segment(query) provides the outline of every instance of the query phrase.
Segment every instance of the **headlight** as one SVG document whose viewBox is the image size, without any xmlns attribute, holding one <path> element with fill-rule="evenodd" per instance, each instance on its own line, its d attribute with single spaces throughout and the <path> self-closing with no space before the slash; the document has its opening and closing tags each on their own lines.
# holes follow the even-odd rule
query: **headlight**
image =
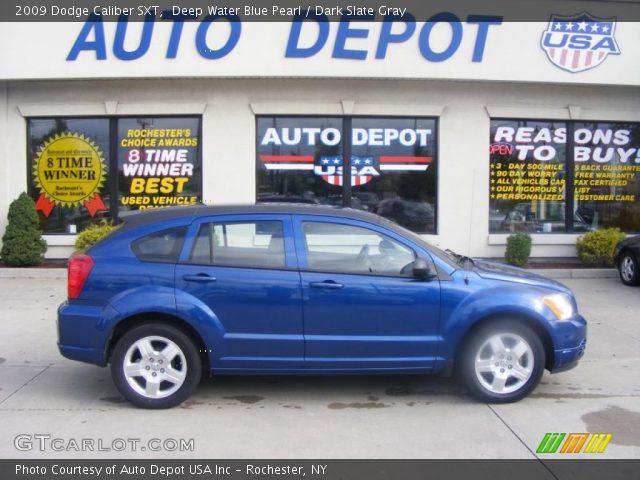
<svg viewBox="0 0 640 480">
<path fill-rule="evenodd" d="M 543 297 L 543 303 L 551 310 L 558 320 L 562 321 L 570 319 L 574 316 L 574 308 L 573 303 L 567 295 L 563 294 L 554 294 Z"/>
</svg>

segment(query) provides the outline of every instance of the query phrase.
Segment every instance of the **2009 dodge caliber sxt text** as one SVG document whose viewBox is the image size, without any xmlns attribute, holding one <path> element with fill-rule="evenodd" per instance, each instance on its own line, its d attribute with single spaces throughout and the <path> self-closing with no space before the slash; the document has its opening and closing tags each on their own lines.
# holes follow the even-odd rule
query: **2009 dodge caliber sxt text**
<svg viewBox="0 0 640 480">
<path fill-rule="evenodd" d="M 68 299 L 58 310 L 59 350 L 68 358 L 111 367 L 112 377 L 121 394 L 136 406 L 161 409 L 179 404 L 195 390 L 204 371 L 219 374 L 449 373 L 455 368 L 475 396 L 490 403 L 519 401 L 537 386 L 545 368 L 555 372 L 573 367 L 585 351 L 587 322 L 578 313 L 573 293 L 560 283 L 511 267 L 463 257 L 431 246 L 418 236 L 381 217 L 355 210 L 305 205 L 267 204 L 236 207 L 193 206 L 146 211 L 129 216 L 121 227 L 83 254 L 76 254 L 69 260 Z"/>
</svg>

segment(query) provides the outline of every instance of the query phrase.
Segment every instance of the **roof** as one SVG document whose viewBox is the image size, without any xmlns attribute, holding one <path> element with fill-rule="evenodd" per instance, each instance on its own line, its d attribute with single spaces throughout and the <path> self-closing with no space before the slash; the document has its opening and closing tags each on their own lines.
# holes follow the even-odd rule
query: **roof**
<svg viewBox="0 0 640 480">
<path fill-rule="evenodd" d="M 326 215 L 356 219 L 380 224 L 389 222 L 388 220 L 371 213 L 347 207 L 290 203 L 261 203 L 253 205 L 201 205 L 169 207 L 143 210 L 121 214 L 121 219 L 129 226 L 147 224 L 175 218 L 231 214 L 253 214 L 258 213 L 277 214 Z"/>
</svg>

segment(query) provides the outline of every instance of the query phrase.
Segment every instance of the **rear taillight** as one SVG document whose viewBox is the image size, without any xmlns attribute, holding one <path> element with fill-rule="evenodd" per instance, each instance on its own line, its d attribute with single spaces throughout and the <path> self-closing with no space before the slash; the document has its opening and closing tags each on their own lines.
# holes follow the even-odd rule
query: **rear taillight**
<svg viewBox="0 0 640 480">
<path fill-rule="evenodd" d="M 78 298 L 89 275 L 94 265 L 94 261 L 89 255 L 83 254 L 74 254 L 70 259 L 68 265 L 68 299 L 74 299 Z"/>
</svg>

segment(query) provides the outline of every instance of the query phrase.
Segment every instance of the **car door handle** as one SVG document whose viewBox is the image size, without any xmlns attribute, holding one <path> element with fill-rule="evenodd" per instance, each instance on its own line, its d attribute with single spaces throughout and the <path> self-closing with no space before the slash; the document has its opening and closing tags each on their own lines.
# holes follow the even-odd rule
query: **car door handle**
<svg viewBox="0 0 640 480">
<path fill-rule="evenodd" d="M 344 287 L 344 285 L 342 284 L 331 281 L 325 281 L 321 282 L 310 282 L 309 286 L 313 288 L 334 289 L 340 289 Z"/>
<path fill-rule="evenodd" d="M 213 277 L 206 274 L 198 274 L 194 275 L 183 275 L 183 280 L 187 281 L 200 282 L 204 283 L 207 282 L 214 282 L 217 280 L 216 277 Z"/>
</svg>

